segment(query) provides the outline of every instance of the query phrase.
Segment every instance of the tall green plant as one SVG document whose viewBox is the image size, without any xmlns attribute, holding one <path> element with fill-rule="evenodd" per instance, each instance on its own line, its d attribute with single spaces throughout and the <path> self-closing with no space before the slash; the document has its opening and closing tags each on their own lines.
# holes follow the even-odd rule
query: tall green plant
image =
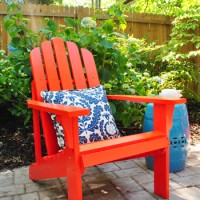
<svg viewBox="0 0 200 200">
<path fill-rule="evenodd" d="M 33 32 L 28 28 L 28 24 L 29 20 L 23 17 L 21 13 L 21 1 L 13 1 L 13 3 L 9 1 L 7 11 L 13 11 L 14 13 L 7 15 L 4 19 L 4 27 L 7 31 L 11 38 L 11 41 L 8 47 L 8 49 L 10 52 L 8 56 L 5 55 L 5 51 L 1 53 L 0 68 L 0 93 L 2 98 L 0 104 L 0 105 L 4 105 L 5 103 L 9 104 L 9 109 L 13 115 L 17 116 L 24 119 L 25 123 L 29 122 L 30 116 L 30 110 L 28 110 L 25 102 L 31 95 L 30 87 L 31 75 L 31 71 L 29 59 L 29 53 L 34 47 L 38 45 L 39 41 L 39 35 Z"/>
<path fill-rule="evenodd" d="M 199 7 L 200 5 L 200 4 L 199 0 L 157 0 L 139 0 L 135 1 L 131 1 L 133 2 L 127 6 L 127 9 L 130 10 L 137 12 L 146 13 L 150 13 L 160 15 L 160 14 L 163 15 L 178 16 L 188 10 L 193 10 Z"/>
<path fill-rule="evenodd" d="M 200 55 L 200 37 L 199 33 L 200 27 L 200 9 L 199 9 L 185 11 L 183 14 L 175 18 L 173 22 L 173 27 L 170 41 L 163 48 L 160 55 L 156 56 L 157 62 L 159 59 L 162 63 L 161 75 L 165 82 L 164 87 L 175 87 L 183 90 L 185 94 L 189 97 L 200 101 L 200 95 L 195 93 L 189 89 L 189 85 L 193 83 L 200 87 L 199 80 L 198 81 L 200 72 L 197 65 L 195 63 L 195 58 Z"/>
</svg>

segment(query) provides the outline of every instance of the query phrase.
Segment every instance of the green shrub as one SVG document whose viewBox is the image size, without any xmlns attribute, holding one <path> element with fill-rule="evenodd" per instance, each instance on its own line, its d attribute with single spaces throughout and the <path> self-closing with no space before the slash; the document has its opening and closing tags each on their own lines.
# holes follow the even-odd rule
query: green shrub
<svg viewBox="0 0 200 200">
<path fill-rule="evenodd" d="M 200 26 L 200 8 L 186 11 L 179 16 L 174 19 L 173 23 L 173 27 L 170 40 L 162 49 L 160 55 L 156 56 L 155 60 L 161 64 L 160 71 L 161 77 L 164 81 L 163 88 L 174 88 L 181 89 L 186 97 L 200 101 L 200 95 L 194 92 L 190 89 L 190 85 L 195 84 L 198 88 L 200 85 L 199 80 L 199 76 L 200 72 L 197 65 L 194 63 L 196 57 L 200 55 L 200 37 L 198 33 Z M 192 50 L 188 47 L 192 46 Z"/>
<path fill-rule="evenodd" d="M 91 18 L 85 18 L 81 20 L 75 20 L 68 18 L 64 19 L 66 25 L 57 24 L 53 19 L 46 19 L 46 26 L 39 28 L 39 32 L 35 33 L 28 29 L 28 20 L 22 16 L 19 9 L 15 14 L 8 14 L 4 20 L 4 26 L 11 37 L 11 42 L 9 48 L 11 52 L 8 57 L 1 50 L 0 71 L 0 93 L 1 97 L 0 106 L 8 102 L 11 104 L 10 111 L 15 115 L 25 119 L 26 123 L 30 118 L 30 112 L 27 108 L 25 102 L 31 95 L 30 86 L 31 76 L 29 58 L 29 54 L 32 49 L 40 44 L 40 37 L 48 39 L 57 36 L 61 37 L 65 40 L 73 41 L 77 43 L 79 47 L 84 47 L 90 50 L 94 55 L 101 82 L 105 87 L 108 94 L 125 94 L 149 96 L 156 96 L 163 88 L 173 88 L 182 89 L 189 97 L 198 99 L 200 97 L 187 88 L 187 84 L 193 82 L 197 82 L 197 67 L 190 59 L 199 54 L 199 36 L 192 34 L 191 39 L 196 46 L 197 50 L 185 53 L 181 53 L 181 48 L 187 41 L 183 39 L 189 35 L 179 35 L 187 32 L 192 27 L 192 30 L 198 27 L 199 14 L 181 19 L 181 16 L 174 21 L 174 28 L 171 37 L 173 38 L 165 45 L 160 46 L 153 43 L 147 43 L 145 39 L 137 39 L 125 34 L 126 23 L 123 6 L 117 4 L 108 10 L 108 19 L 103 21 L 96 26 L 96 19 L 100 14 Z M 136 122 L 141 124 L 145 106 L 144 104 L 136 104 L 128 102 L 116 102 L 112 101 L 110 104 L 116 119 L 122 122 L 126 126 L 130 126 L 131 123 Z M 191 23 L 194 16 L 196 18 Z M 197 24 L 192 25 L 197 20 Z M 16 7 L 11 8 L 16 10 Z"/>
<path fill-rule="evenodd" d="M 6 56 L 4 51 L 1 51 L 0 70 L 0 95 L 2 98 L 0 102 L 0 106 L 2 106 L 6 103 L 9 104 L 9 109 L 12 114 L 23 119 L 26 124 L 30 119 L 31 113 L 29 109 L 27 109 L 26 101 L 31 95 L 30 85 L 31 77 L 31 71 L 29 58 L 29 54 L 32 49 L 39 44 L 39 33 L 34 33 L 28 29 L 28 21 L 20 12 L 20 5 L 16 4 L 11 4 L 8 9 L 16 12 L 13 14 L 8 14 L 4 19 L 4 27 L 7 31 L 11 37 L 11 41 L 8 47 L 8 49 L 10 52 L 8 56 Z"/>
</svg>

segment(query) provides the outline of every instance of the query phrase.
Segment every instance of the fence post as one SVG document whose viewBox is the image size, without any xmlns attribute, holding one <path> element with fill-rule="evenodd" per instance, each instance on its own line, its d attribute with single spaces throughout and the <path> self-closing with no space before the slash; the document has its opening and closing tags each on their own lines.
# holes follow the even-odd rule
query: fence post
<svg viewBox="0 0 200 200">
<path fill-rule="evenodd" d="M 84 16 L 84 7 L 82 6 L 78 6 L 76 9 L 76 15 L 78 20 L 81 20 Z M 78 25 L 77 31 L 79 31 L 79 27 L 80 28 Z"/>
<path fill-rule="evenodd" d="M 197 66 L 197 68 L 199 71 L 200 72 L 200 55 L 199 55 L 195 58 L 195 62 Z M 196 85 L 195 88 L 196 92 L 200 95 L 200 85 Z M 200 38 L 200 28 L 199 26 L 195 32 L 196 36 L 199 36 Z M 200 74 L 199 72 L 198 74 L 198 80 L 200 84 Z"/>
<path fill-rule="evenodd" d="M 2 49 L 6 51 L 7 53 L 8 51 L 8 44 L 10 41 L 10 40 L 9 36 L 7 32 L 3 27 L 4 25 L 4 18 L 7 14 L 6 8 L 7 8 L 6 4 L 4 3 L 0 3 L 0 24 L 2 25 L 0 25 L 2 28 L 0 28 L 0 49 Z"/>
<path fill-rule="evenodd" d="M 198 69 L 200 72 L 200 55 L 198 56 L 197 57 L 196 61 Z M 200 96 L 200 86 L 197 86 L 197 92 Z M 200 81 L 200 74 L 199 72 L 198 77 L 199 83 Z"/>
</svg>

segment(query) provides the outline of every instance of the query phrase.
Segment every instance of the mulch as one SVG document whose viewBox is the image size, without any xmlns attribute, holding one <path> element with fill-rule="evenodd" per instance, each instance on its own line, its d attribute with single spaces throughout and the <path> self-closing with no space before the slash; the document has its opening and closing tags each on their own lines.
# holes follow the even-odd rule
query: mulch
<svg viewBox="0 0 200 200">
<path fill-rule="evenodd" d="M 0 108 L 0 171 L 17 168 L 22 166 L 26 166 L 33 162 L 34 162 L 34 153 L 33 132 L 31 125 L 24 126 L 23 121 L 14 117 L 4 108 Z M 200 143 L 200 102 L 188 101 L 187 105 L 190 124 L 191 142 L 192 146 L 197 143 Z M 125 134 L 134 128 L 122 128 L 118 127 L 123 134 Z M 138 127 L 134 127 L 136 132 L 141 132 Z"/>
</svg>

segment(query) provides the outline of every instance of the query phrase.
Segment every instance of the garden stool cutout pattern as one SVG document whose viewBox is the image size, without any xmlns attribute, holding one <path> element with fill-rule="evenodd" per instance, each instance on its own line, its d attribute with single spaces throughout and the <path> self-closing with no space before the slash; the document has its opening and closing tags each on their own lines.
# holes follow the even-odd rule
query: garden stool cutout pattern
<svg viewBox="0 0 200 200">
<path fill-rule="evenodd" d="M 84 144 L 80 144 L 79 139 L 79 133 L 78 118 L 81 116 L 88 116 L 91 111 L 87 108 L 83 108 L 76 106 L 63 105 L 44 102 L 40 95 L 41 91 L 77 90 L 91 88 L 100 86 L 100 83 L 93 55 L 90 51 L 84 48 L 80 48 L 73 42 L 63 41 L 63 39 L 57 37 L 49 41 L 44 41 L 41 46 L 33 49 L 30 54 L 30 59 L 33 79 L 32 84 L 32 100 L 27 101 L 28 107 L 33 109 L 33 120 L 35 152 L 35 163 L 31 164 L 29 170 L 29 176 L 31 180 L 38 180 L 62 177 L 66 177 L 67 180 L 68 200 L 82 200 L 82 176 L 86 168 L 97 165 L 125 159 L 130 159 L 148 156 L 154 156 L 155 160 L 154 173 L 154 193 L 164 198 L 169 198 L 169 140 L 168 136 L 172 123 L 172 118 L 174 109 L 174 105 L 186 103 L 186 99 L 182 98 L 176 98 L 174 99 L 155 97 L 123 95 L 107 95 L 108 100 L 117 100 L 135 102 L 154 103 L 154 130 L 149 132 L 103 140 Z M 58 122 L 62 125 L 64 134 L 65 148 L 61 151 L 57 141 L 56 132 L 51 119 L 49 113 L 55 114 Z M 41 138 L 43 134 L 45 141 L 46 155 L 42 155 Z"/>
</svg>

